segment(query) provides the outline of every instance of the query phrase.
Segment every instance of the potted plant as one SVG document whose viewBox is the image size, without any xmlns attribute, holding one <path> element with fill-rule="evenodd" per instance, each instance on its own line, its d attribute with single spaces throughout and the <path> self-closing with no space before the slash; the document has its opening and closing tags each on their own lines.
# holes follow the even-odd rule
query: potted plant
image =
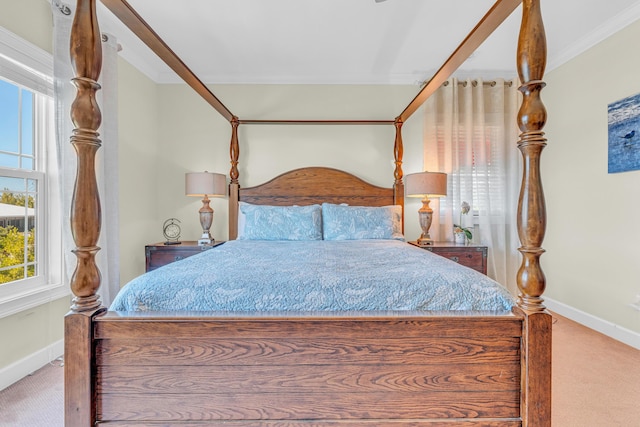
<svg viewBox="0 0 640 427">
<path fill-rule="evenodd" d="M 456 243 L 463 243 L 465 244 L 472 240 L 473 237 L 472 232 L 470 227 L 464 227 L 463 224 L 462 215 L 467 215 L 470 210 L 470 205 L 464 200 L 461 205 L 460 215 L 459 219 L 459 223 L 453 225 L 454 241 Z"/>
</svg>

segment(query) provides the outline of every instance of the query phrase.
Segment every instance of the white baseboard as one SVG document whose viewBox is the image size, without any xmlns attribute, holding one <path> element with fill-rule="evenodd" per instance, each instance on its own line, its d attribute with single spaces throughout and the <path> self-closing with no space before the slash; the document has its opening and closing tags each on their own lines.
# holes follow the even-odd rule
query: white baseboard
<svg viewBox="0 0 640 427">
<path fill-rule="evenodd" d="M 544 304 L 549 310 L 572 320 L 635 348 L 640 350 L 640 334 L 631 330 L 627 329 L 616 324 L 597 317 L 563 303 L 545 297 Z"/>
<path fill-rule="evenodd" d="M 4 389 L 28 375 L 34 372 L 62 355 L 64 351 L 64 341 L 60 340 L 0 370 L 0 390 Z"/>
</svg>

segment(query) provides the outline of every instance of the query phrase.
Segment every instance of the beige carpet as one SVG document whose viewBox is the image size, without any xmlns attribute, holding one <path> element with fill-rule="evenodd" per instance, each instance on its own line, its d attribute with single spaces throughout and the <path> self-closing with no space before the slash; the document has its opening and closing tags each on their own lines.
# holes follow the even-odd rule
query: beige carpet
<svg viewBox="0 0 640 427">
<path fill-rule="evenodd" d="M 64 381 L 63 368 L 61 360 L 56 360 L 0 392 L 0 427 L 60 427 L 64 425 L 63 396 Z"/>
<path fill-rule="evenodd" d="M 554 427 L 640 427 L 640 351 L 589 329 L 565 318 L 554 314 L 553 337 L 552 382 L 552 418 Z"/>
<path fill-rule="evenodd" d="M 553 427 L 640 427 L 640 351 L 593 331 L 563 317 L 554 314 L 553 337 Z M 0 392 L 0 427 L 63 427 L 63 368 L 55 362 Z"/>
</svg>

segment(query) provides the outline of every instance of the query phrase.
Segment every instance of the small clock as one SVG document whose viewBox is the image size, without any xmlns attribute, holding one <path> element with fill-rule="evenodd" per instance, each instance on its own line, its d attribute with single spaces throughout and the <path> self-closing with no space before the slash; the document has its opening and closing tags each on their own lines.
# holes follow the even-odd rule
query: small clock
<svg viewBox="0 0 640 427">
<path fill-rule="evenodd" d="M 163 236 L 167 239 L 164 244 L 167 245 L 180 244 L 181 242 L 179 240 L 181 232 L 181 229 L 179 225 L 180 221 L 175 218 L 169 218 L 164 222 L 163 227 Z"/>
</svg>

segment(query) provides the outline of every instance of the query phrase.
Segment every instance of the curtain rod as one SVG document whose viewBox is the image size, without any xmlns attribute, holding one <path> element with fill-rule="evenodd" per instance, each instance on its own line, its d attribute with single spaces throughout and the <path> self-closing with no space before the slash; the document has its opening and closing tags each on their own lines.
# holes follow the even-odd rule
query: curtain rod
<svg viewBox="0 0 640 427">
<path fill-rule="evenodd" d="M 486 86 L 494 87 L 497 83 L 494 79 L 490 81 L 483 81 L 483 85 Z M 468 80 L 460 80 L 456 83 L 465 87 L 466 87 L 468 83 Z M 505 80 L 505 85 L 509 87 L 513 86 L 513 80 Z M 478 84 L 478 80 L 471 80 L 472 87 L 476 87 Z M 449 79 L 443 83 L 443 86 L 448 86 L 450 83 Z"/>
<path fill-rule="evenodd" d="M 71 10 L 69 6 L 64 3 L 60 2 L 61 1 L 53 0 L 53 5 L 64 15 L 68 16 L 71 14 Z"/>
</svg>

